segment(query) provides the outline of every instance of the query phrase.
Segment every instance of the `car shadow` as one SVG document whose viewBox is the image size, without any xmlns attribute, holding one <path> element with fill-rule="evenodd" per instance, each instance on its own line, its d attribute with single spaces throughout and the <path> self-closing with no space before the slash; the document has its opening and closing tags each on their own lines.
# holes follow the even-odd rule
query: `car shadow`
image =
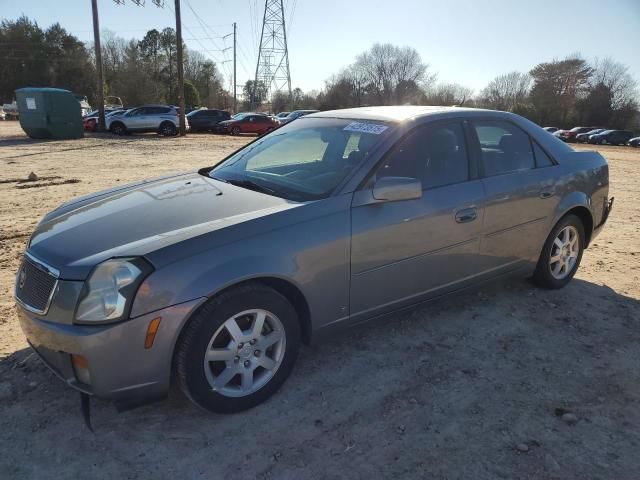
<svg viewBox="0 0 640 480">
<path fill-rule="evenodd" d="M 631 478 L 639 432 L 632 426 L 637 416 L 640 346 L 639 337 L 640 301 L 605 286 L 575 278 L 564 290 L 540 290 L 524 280 L 503 280 L 356 326 L 302 350 L 297 367 L 280 392 L 258 407 L 237 415 L 214 415 L 196 408 L 174 387 L 168 400 L 118 414 L 108 401 L 92 400 L 92 417 L 99 449 L 82 449 L 81 455 L 70 455 L 65 466 L 67 472 L 79 471 L 91 464 L 105 465 L 104 448 L 118 461 L 107 470 L 112 477 L 123 476 L 134 465 L 141 478 L 170 466 L 175 471 L 209 471 L 214 476 L 281 478 L 328 477 L 355 467 L 362 476 L 395 476 L 404 473 L 397 459 L 402 458 L 415 468 L 427 468 L 438 477 L 508 478 L 516 467 L 522 478 Z M 7 461 L 16 477 L 29 471 L 22 462 L 37 462 L 41 471 L 57 466 L 53 456 L 30 457 L 29 451 L 73 452 L 92 437 L 82 424 L 79 395 L 56 378 L 29 349 L 23 349 L 0 361 L 0 416 L 4 425 L 0 432 Z M 9 439 L 27 435 L 28 451 Z M 561 420 L 565 411 L 576 415 L 576 425 Z M 209 463 L 215 451 L 216 465 Z"/>
</svg>

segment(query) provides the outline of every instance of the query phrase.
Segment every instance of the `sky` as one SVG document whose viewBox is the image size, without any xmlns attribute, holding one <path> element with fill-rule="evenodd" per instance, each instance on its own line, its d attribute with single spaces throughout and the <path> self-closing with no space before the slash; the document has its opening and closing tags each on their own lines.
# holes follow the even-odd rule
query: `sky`
<svg viewBox="0 0 640 480">
<path fill-rule="evenodd" d="M 635 79 L 640 83 L 640 0 L 448 0 L 384 0 L 284 0 L 292 85 L 307 91 L 322 88 L 329 77 L 353 62 L 356 56 L 377 42 L 414 47 L 440 82 L 455 82 L 479 91 L 495 76 L 512 71 L 527 71 L 540 62 L 563 58 L 578 51 L 586 59 L 610 57 L 627 65 Z M 199 51 L 216 62 L 226 79 L 225 85 L 231 85 L 232 49 L 232 37 L 221 38 L 232 32 L 232 22 L 238 22 L 238 85 L 255 76 L 264 0 L 181 0 L 184 41 L 190 49 Z M 14 19 L 23 14 L 37 21 L 42 28 L 57 22 L 84 41 L 93 41 L 91 0 L 0 0 L 0 19 Z M 107 29 L 124 38 L 141 38 L 148 29 L 175 26 L 173 11 L 174 0 L 165 0 L 165 8 L 159 9 L 149 0 L 144 7 L 138 7 L 130 0 L 119 6 L 112 0 L 98 0 L 101 30 Z"/>
</svg>

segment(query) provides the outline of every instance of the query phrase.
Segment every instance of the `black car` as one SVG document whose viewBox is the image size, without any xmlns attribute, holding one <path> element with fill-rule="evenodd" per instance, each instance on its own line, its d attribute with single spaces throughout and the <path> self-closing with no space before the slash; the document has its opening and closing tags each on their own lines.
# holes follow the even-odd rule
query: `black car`
<svg viewBox="0 0 640 480">
<path fill-rule="evenodd" d="M 607 130 L 599 134 L 593 135 L 589 138 L 589 143 L 596 144 L 625 145 L 633 137 L 633 133 L 629 131 L 617 130 Z"/>
<path fill-rule="evenodd" d="M 230 114 L 226 111 L 211 109 L 201 109 L 199 110 L 195 110 L 186 115 L 192 132 L 205 131 L 217 131 L 217 126 L 221 121 L 230 120 Z"/>
</svg>

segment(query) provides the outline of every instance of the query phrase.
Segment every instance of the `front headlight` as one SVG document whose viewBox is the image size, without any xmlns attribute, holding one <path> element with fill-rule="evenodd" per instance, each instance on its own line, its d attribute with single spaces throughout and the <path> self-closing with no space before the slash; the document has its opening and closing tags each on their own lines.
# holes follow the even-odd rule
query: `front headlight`
<svg viewBox="0 0 640 480">
<path fill-rule="evenodd" d="M 127 313 L 139 285 L 144 278 L 152 269 L 141 258 L 119 258 L 106 261 L 98 265 L 90 275 L 85 284 L 84 292 L 78 305 L 75 318 L 77 322 L 88 323 L 116 321 L 122 319 Z"/>
</svg>

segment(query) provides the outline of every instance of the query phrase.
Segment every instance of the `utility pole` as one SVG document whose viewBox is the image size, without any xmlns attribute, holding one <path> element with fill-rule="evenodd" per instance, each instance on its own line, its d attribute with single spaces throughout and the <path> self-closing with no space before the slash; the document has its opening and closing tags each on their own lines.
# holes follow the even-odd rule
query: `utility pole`
<svg viewBox="0 0 640 480">
<path fill-rule="evenodd" d="M 233 108 L 234 114 L 237 113 L 237 93 L 236 89 L 237 85 L 236 69 L 237 65 L 236 40 L 237 32 L 237 25 L 235 21 L 233 24 L 233 43 L 234 41 L 233 52 L 234 57 L 233 66 Z"/>
<path fill-rule="evenodd" d="M 94 31 L 94 47 L 96 60 L 97 80 L 97 92 L 99 105 L 98 106 L 99 113 L 97 129 L 101 132 L 105 131 L 105 121 L 104 98 L 103 64 L 102 62 L 100 38 L 99 20 L 98 13 L 97 0 L 92 0 L 93 27 Z"/>
<path fill-rule="evenodd" d="M 181 23 L 180 0 L 175 0 L 176 31 L 177 51 L 178 98 L 180 111 L 179 118 L 179 132 L 180 136 L 186 136 L 185 102 L 184 93 L 184 77 L 182 39 Z"/>
</svg>

